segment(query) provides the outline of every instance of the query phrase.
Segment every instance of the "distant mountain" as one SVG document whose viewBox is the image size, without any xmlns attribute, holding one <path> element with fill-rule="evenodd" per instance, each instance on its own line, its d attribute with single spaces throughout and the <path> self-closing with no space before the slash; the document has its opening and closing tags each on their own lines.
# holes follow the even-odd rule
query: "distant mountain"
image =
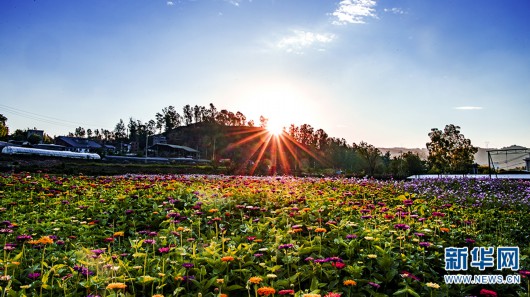
<svg viewBox="0 0 530 297">
<path fill-rule="evenodd" d="M 404 153 L 411 152 L 418 154 L 418 155 L 422 160 L 426 160 L 428 156 L 428 150 L 425 148 L 410 148 L 398 147 L 395 147 L 391 148 L 379 148 L 380 151 L 385 155 L 387 151 L 390 152 L 391 157 L 397 157 Z"/>
</svg>

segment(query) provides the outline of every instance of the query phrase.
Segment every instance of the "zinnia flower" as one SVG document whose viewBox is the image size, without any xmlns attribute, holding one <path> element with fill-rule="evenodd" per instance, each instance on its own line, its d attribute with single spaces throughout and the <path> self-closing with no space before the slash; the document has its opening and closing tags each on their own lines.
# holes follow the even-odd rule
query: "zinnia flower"
<svg viewBox="0 0 530 297">
<path fill-rule="evenodd" d="M 294 290 L 290 289 L 286 290 L 281 290 L 277 293 L 280 295 L 293 295 L 295 294 Z"/>
<path fill-rule="evenodd" d="M 257 290 L 258 295 L 263 296 L 267 296 L 275 294 L 275 289 L 271 287 L 262 287 Z"/>
<path fill-rule="evenodd" d="M 229 262 L 234 261 L 234 257 L 230 256 L 225 256 L 221 258 L 221 261 L 224 262 Z"/>
<path fill-rule="evenodd" d="M 324 228 L 316 228 L 314 231 L 317 233 L 325 233 L 328 231 Z"/>
<path fill-rule="evenodd" d="M 429 282 L 425 284 L 427 285 L 425 286 L 432 288 L 437 289 L 441 288 L 439 287 L 441 286 L 435 283 Z"/>
<path fill-rule="evenodd" d="M 111 290 L 114 289 L 124 289 L 128 286 L 126 284 L 122 283 L 109 283 L 106 288 L 107 289 Z"/>
<path fill-rule="evenodd" d="M 496 297 L 498 296 L 496 292 L 494 291 L 489 290 L 485 289 L 481 289 L 480 294 L 481 295 L 483 295 L 489 297 Z"/>
<path fill-rule="evenodd" d="M 347 280 L 346 280 L 342 283 L 346 286 L 355 286 L 357 284 L 356 281 L 349 279 Z"/>
<path fill-rule="evenodd" d="M 262 278 L 260 277 L 251 277 L 249 280 L 249 282 L 255 284 L 259 284 L 262 280 Z"/>
</svg>

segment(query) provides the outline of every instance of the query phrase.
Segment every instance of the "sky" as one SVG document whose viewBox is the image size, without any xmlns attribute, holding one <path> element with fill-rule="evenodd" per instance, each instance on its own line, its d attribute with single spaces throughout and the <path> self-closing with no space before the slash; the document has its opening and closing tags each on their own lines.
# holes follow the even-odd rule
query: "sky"
<svg viewBox="0 0 530 297">
<path fill-rule="evenodd" d="M 431 128 L 443 129 L 448 123 L 460 126 L 463 134 L 479 147 L 500 148 L 516 144 L 530 147 L 530 17 L 530 0 L 320 0 L 139 0 L 85 1 L 1 0 L 0 5 L 0 113 L 8 118 L 7 124 L 11 132 L 17 129 L 37 128 L 52 136 L 64 135 L 78 127 L 113 130 L 120 118 L 127 122 L 130 117 L 147 122 L 165 107 L 172 105 L 181 113 L 185 104 L 208 106 L 211 102 L 219 109 L 242 112 L 248 119 L 258 122 L 260 114 L 283 126 L 307 124 L 327 132 L 329 136 L 345 139 L 349 144 L 364 141 L 377 147 L 424 148 Z"/>
</svg>

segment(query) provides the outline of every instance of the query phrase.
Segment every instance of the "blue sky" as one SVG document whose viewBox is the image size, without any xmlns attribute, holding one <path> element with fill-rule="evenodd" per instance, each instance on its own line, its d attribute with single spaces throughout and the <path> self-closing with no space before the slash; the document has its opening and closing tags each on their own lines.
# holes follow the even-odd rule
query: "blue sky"
<svg viewBox="0 0 530 297">
<path fill-rule="evenodd" d="M 36 127 L 53 136 L 73 131 L 76 127 L 113 129 L 119 119 L 135 118 L 147 122 L 165 107 L 173 104 L 179 112 L 184 104 L 207 106 L 211 102 L 218 108 L 241 112 L 257 122 L 261 114 L 282 125 L 306 123 L 325 130 L 330 136 L 344 138 L 350 143 L 364 141 L 379 147 L 425 147 L 430 129 L 452 124 L 461 126 L 462 133 L 477 146 L 501 147 L 516 144 L 530 147 L 530 43 L 530 2 L 525 0 L 446 0 L 353 0 L 331 1 L 285 0 L 218 0 L 82 1 L 2 0 L 0 4 L 0 113 L 7 115 L 10 131 Z"/>
</svg>

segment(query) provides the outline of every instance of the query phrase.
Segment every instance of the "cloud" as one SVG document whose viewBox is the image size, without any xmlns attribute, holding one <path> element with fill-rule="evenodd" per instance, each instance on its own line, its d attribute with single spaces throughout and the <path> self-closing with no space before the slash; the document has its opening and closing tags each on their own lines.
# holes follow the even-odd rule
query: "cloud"
<svg viewBox="0 0 530 297">
<path fill-rule="evenodd" d="M 461 107 L 456 107 L 453 109 L 462 110 L 482 110 L 483 108 L 484 107 L 472 106 L 459 106 Z"/>
<path fill-rule="evenodd" d="M 226 2 L 237 7 L 239 7 L 244 0 L 225 0 L 225 2 Z M 252 2 L 252 0 L 247 1 L 250 2 Z"/>
<path fill-rule="evenodd" d="M 385 7 L 384 12 L 396 14 L 402 15 L 400 14 L 405 14 L 405 11 L 403 9 L 399 8 L 386 8 Z"/>
<path fill-rule="evenodd" d="M 277 47 L 285 50 L 288 52 L 303 53 L 303 48 L 309 48 L 315 46 L 320 46 L 331 42 L 335 39 L 335 35 L 330 33 L 323 33 L 325 34 L 316 33 L 300 30 L 294 30 L 292 35 L 283 38 L 277 43 Z M 319 48 L 318 51 L 324 51 L 324 48 Z"/>
<path fill-rule="evenodd" d="M 338 19 L 333 21 L 333 24 L 337 25 L 352 24 L 360 24 L 365 23 L 365 18 L 378 18 L 375 12 L 376 0 L 343 0 L 339 3 L 338 8 L 331 14 Z"/>
<path fill-rule="evenodd" d="M 174 4 L 174 2 L 172 1 L 168 1 L 165 3 L 169 6 L 173 6 Z"/>
</svg>

